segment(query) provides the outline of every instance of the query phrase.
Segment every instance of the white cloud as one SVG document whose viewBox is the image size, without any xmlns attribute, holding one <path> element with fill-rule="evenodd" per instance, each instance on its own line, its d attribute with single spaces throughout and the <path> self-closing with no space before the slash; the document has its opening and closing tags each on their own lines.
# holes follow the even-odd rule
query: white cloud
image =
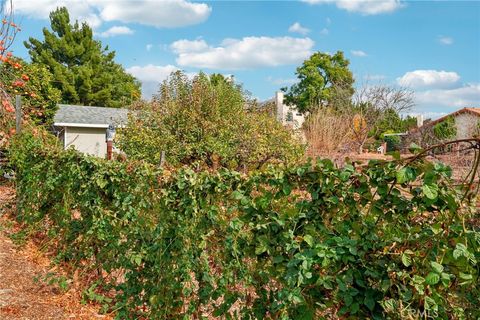
<svg viewBox="0 0 480 320">
<path fill-rule="evenodd" d="M 125 26 L 114 26 L 103 32 L 99 33 L 99 36 L 104 37 L 111 37 L 121 35 L 132 35 L 134 32 L 135 31 Z"/>
<path fill-rule="evenodd" d="M 440 112 L 428 111 L 425 111 L 421 112 L 409 112 L 403 115 L 406 116 L 411 116 L 415 117 L 418 115 L 423 115 L 423 118 L 426 119 L 430 119 L 434 120 L 443 116 L 447 115 L 450 111 L 446 112 Z"/>
<path fill-rule="evenodd" d="M 445 108 L 447 113 L 459 108 L 476 106 L 480 106 L 480 83 L 473 83 L 471 84 L 467 84 L 458 88 L 448 89 L 435 89 L 416 92 L 415 95 L 417 104 L 425 109 L 428 108 L 437 112 L 442 111 L 438 108 Z"/>
<path fill-rule="evenodd" d="M 399 9 L 405 5 L 399 0 L 301 0 L 304 2 L 312 4 L 328 4 L 333 3 L 339 8 L 351 12 L 357 12 L 366 15 L 373 15 L 385 13 L 390 13 Z"/>
<path fill-rule="evenodd" d="M 452 72 L 432 70 L 416 70 L 405 73 L 402 77 L 397 78 L 397 83 L 403 86 L 411 87 L 416 88 L 450 88 L 456 84 L 460 80 L 460 76 L 456 72 Z"/>
<path fill-rule="evenodd" d="M 438 38 L 438 42 L 443 45 L 452 45 L 454 41 L 453 38 L 445 36 L 439 36 Z"/>
<path fill-rule="evenodd" d="M 28 0 L 14 0 L 13 3 L 14 9 L 17 14 L 25 15 L 32 18 L 48 19 L 51 11 L 53 11 L 59 7 L 67 7 L 70 14 L 71 20 L 78 20 L 82 22 L 87 22 L 92 28 L 96 28 L 100 26 L 102 22 L 96 11 L 94 9 L 89 0 L 81 1 L 53 0 L 34 1 Z"/>
<path fill-rule="evenodd" d="M 327 28 L 323 28 L 320 32 L 320 34 L 325 36 L 329 34 L 329 29 Z"/>
<path fill-rule="evenodd" d="M 201 52 L 208 49 L 208 45 L 204 40 L 198 39 L 196 40 L 178 40 L 171 44 L 171 49 L 176 53 L 180 54 L 184 53 Z"/>
<path fill-rule="evenodd" d="M 100 15 L 105 21 L 121 21 L 127 23 L 138 23 L 163 28 L 170 28 L 187 26 L 197 24 L 205 21 L 209 16 L 211 12 L 211 8 L 207 4 L 201 3 L 194 3 L 183 0 L 166 0 L 158 1 L 154 0 L 120 1 L 111 1 L 95 0 L 102 8 Z"/>
<path fill-rule="evenodd" d="M 153 44 L 147 44 L 146 46 L 146 50 L 149 51 L 153 48 Z"/>
<path fill-rule="evenodd" d="M 151 98 L 152 95 L 158 91 L 158 86 L 163 80 L 167 79 L 170 74 L 175 71 L 179 70 L 175 65 L 169 65 L 161 66 L 149 64 L 145 66 L 133 66 L 125 70 L 134 76 L 141 81 L 142 85 L 142 96 L 147 99 Z"/>
<path fill-rule="evenodd" d="M 415 90 L 415 99 L 416 105 L 413 111 L 421 113 L 427 116 L 437 117 L 442 114 L 449 113 L 464 107 L 480 106 L 480 83 L 468 83 L 464 84 L 460 83 L 460 76 L 455 72 L 451 72 L 431 70 L 416 70 L 406 73 L 401 77 L 397 78 L 397 84 L 404 86 L 408 86 Z"/>
<path fill-rule="evenodd" d="M 178 70 L 178 68 L 172 65 L 160 66 L 151 64 L 144 66 L 133 66 L 125 70 L 134 76 L 141 81 L 149 81 L 160 82 L 164 80 L 173 72 Z"/>
<path fill-rule="evenodd" d="M 354 56 L 361 57 L 366 57 L 367 55 L 364 51 L 360 50 L 351 50 L 351 54 Z"/>
<path fill-rule="evenodd" d="M 205 21 L 209 16 L 212 9 L 206 3 L 191 2 L 184 0 L 164 0 L 160 1 L 152 0 L 125 0 L 121 1 L 109 0 L 87 0 L 79 1 L 57 0 L 44 0 L 40 1 L 24 0 L 14 0 L 14 7 L 17 13 L 26 15 L 32 18 L 48 19 L 49 13 L 59 7 L 64 6 L 68 8 L 72 20 L 86 21 L 93 28 L 99 27 L 103 21 L 120 21 L 126 23 L 136 23 L 153 26 L 160 28 L 171 28 L 187 26 L 197 24 Z"/>
<path fill-rule="evenodd" d="M 310 31 L 311 30 L 307 28 L 302 26 L 299 22 L 296 22 L 290 26 L 288 30 L 289 32 L 294 33 L 298 33 L 304 35 L 308 34 Z"/>
<path fill-rule="evenodd" d="M 275 37 L 245 37 L 241 39 L 225 39 L 220 46 L 215 47 L 208 45 L 204 40 L 181 40 L 174 42 L 171 46 L 178 55 L 176 60 L 179 65 L 184 66 L 189 66 L 201 68 L 231 70 L 261 67 L 270 67 L 282 65 L 299 63 L 311 55 L 311 50 L 314 45 L 314 41 L 309 38 Z"/>
</svg>

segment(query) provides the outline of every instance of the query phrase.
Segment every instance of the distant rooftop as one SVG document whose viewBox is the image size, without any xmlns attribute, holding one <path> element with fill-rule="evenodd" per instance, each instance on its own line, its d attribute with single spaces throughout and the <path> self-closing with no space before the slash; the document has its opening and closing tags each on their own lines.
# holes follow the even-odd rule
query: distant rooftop
<svg viewBox="0 0 480 320">
<path fill-rule="evenodd" d="M 456 116 L 460 114 L 466 113 L 475 115 L 476 116 L 480 116 L 480 108 L 474 107 L 466 107 L 441 117 L 433 121 L 431 121 L 425 124 L 432 125 L 434 125 L 445 120 L 447 118 L 451 116 Z"/>
<path fill-rule="evenodd" d="M 118 108 L 111 108 L 87 106 L 71 105 L 59 104 L 59 108 L 56 113 L 54 119 L 54 125 L 58 126 L 73 127 L 88 127 L 107 128 L 109 124 L 113 124 L 116 126 L 125 125 L 128 119 L 128 109 Z"/>
</svg>

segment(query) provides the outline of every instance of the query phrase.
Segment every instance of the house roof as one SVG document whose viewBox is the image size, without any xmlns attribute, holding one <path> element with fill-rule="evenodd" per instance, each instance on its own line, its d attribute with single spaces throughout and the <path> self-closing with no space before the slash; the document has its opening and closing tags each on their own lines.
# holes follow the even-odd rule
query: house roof
<svg viewBox="0 0 480 320">
<path fill-rule="evenodd" d="M 433 121 L 426 123 L 429 125 L 434 125 L 445 120 L 447 118 L 452 116 L 456 116 L 460 114 L 467 113 L 475 115 L 480 117 L 480 108 L 476 108 L 470 107 L 472 108 L 463 108 L 452 113 L 446 115 Z"/>
<path fill-rule="evenodd" d="M 118 108 L 111 108 L 87 106 L 71 105 L 60 104 L 54 118 L 54 125 L 60 127 L 79 127 L 102 128 L 107 128 L 110 123 L 116 126 L 125 125 L 128 119 L 128 109 Z"/>
</svg>

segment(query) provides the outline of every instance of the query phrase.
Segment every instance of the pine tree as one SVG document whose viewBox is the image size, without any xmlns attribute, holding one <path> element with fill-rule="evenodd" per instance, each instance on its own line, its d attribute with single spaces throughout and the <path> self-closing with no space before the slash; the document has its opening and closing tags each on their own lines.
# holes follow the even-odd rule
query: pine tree
<svg viewBox="0 0 480 320">
<path fill-rule="evenodd" d="M 109 50 L 108 46 L 103 47 L 100 41 L 93 39 L 92 29 L 85 23 L 79 24 L 77 20 L 72 26 L 67 8 L 61 7 L 50 13 L 50 19 L 52 32 L 45 28 L 43 29 L 44 41 L 32 38 L 24 43 L 29 52 L 32 62 L 38 64 L 45 65 L 53 75 L 53 85 L 62 92 L 61 103 L 114 107 L 121 107 L 130 104 L 140 96 L 140 84 L 133 76 L 127 73 L 121 65 L 114 62 L 115 52 Z"/>
</svg>

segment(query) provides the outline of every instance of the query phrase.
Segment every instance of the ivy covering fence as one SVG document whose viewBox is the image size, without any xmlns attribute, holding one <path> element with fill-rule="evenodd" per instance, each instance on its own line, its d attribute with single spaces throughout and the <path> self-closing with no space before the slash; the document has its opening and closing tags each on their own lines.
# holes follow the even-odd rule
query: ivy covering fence
<svg viewBox="0 0 480 320">
<path fill-rule="evenodd" d="M 339 170 L 329 159 L 290 167 L 278 166 L 246 175 L 233 171 L 195 172 L 190 169 L 162 170 L 139 161 L 110 162 L 69 151 L 56 150 L 42 139 L 25 133 L 10 152 L 17 174 L 18 218 L 28 230 L 44 236 L 58 255 L 56 260 L 78 270 L 90 282 L 85 296 L 103 303 L 120 319 L 200 319 L 204 318 L 251 319 L 392 318 L 476 319 L 479 315 L 480 288 L 479 283 L 480 235 L 478 215 L 473 207 L 461 203 L 464 193 L 452 187 L 450 179 L 451 169 L 441 164 L 428 162 L 420 158 L 409 161 L 386 162 L 372 161 L 364 167 L 352 162 Z"/>
</svg>

